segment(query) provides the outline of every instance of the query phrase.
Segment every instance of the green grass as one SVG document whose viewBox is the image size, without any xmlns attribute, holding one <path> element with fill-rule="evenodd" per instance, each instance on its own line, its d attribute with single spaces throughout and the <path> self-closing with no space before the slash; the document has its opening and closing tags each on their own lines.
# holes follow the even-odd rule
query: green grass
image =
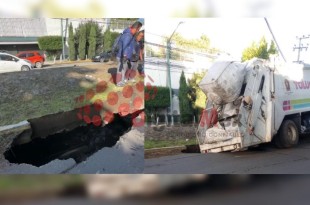
<svg viewBox="0 0 310 205">
<path fill-rule="evenodd" d="M 3 194 L 10 191 L 33 191 L 43 189 L 47 189 L 49 187 L 51 189 L 59 189 L 68 186 L 73 185 L 77 185 L 83 183 L 83 179 L 82 177 L 78 175 L 62 176 L 53 175 L 47 176 L 49 175 L 43 176 L 45 175 L 37 176 L 29 176 L 18 175 L 14 176 L 0 176 L 0 192 Z M 46 185 L 48 184 L 48 187 Z"/>
<path fill-rule="evenodd" d="M 81 105 L 76 103 L 75 98 L 81 95 L 85 95 L 87 88 L 83 88 L 79 87 L 74 90 L 59 90 L 49 94 L 37 96 L 33 96 L 28 99 L 19 98 L 14 101 L 6 102 L 1 104 L 0 111 L 0 126 L 12 124 L 17 123 L 24 120 L 36 118 L 46 115 L 66 111 L 72 110 L 78 106 L 84 106 L 82 105 L 93 103 L 97 99 L 106 100 L 108 92 L 113 90 L 118 92 L 118 88 L 115 88 L 112 84 L 105 92 L 96 94 L 93 98 L 88 101 L 84 101 Z M 93 86 L 91 88 L 95 89 L 97 87 Z"/>
<path fill-rule="evenodd" d="M 185 139 L 173 140 L 145 140 L 144 147 L 145 149 L 158 148 L 167 147 L 187 145 L 196 145 L 197 143 L 196 138 L 192 138 L 187 141 Z"/>
<path fill-rule="evenodd" d="M 98 99 L 105 101 L 109 92 L 113 91 L 117 92 L 121 92 L 123 88 L 118 87 L 106 80 L 108 83 L 107 89 L 101 93 L 96 93 L 92 99 L 77 104 L 75 100 L 81 95 L 85 96 L 86 92 L 90 89 L 96 90 L 97 81 L 93 81 L 81 80 L 75 87 L 71 86 L 67 87 L 65 82 L 61 82 L 64 87 L 54 89 L 52 83 L 50 83 L 50 89 L 47 89 L 46 93 L 33 94 L 32 90 L 33 89 L 28 87 L 32 84 L 31 83 L 24 85 L 25 89 L 22 89 L 22 85 L 15 82 L 7 85 L 12 86 L 11 91 L 12 95 L 7 98 L 4 96 L 3 100 L 0 103 L 0 126 L 18 123 L 19 122 L 25 120 L 37 118 L 42 116 L 71 110 L 94 102 Z M 96 72 L 94 76 L 101 74 L 100 78 L 108 79 L 111 77 L 104 71 L 95 69 Z M 52 69 L 45 72 L 50 71 L 50 75 L 53 75 L 56 71 Z M 74 69 L 68 71 L 65 75 L 70 72 L 74 72 Z M 44 82 L 42 78 L 37 84 Z M 23 90 L 23 93 L 18 91 Z M 45 79 L 46 75 L 44 75 Z M 39 88 L 32 88 L 35 89 Z"/>
<path fill-rule="evenodd" d="M 62 111 L 67 111 L 72 110 L 75 106 L 75 98 L 86 92 L 80 88 L 76 90 L 66 91 L 65 90 L 61 91 L 54 92 L 48 95 L 40 96 L 33 96 L 27 100 L 20 98 L 13 101 L 8 102 L 1 104 L 0 111 L 0 125 L 6 125 L 10 124 L 17 123 L 26 119 L 30 119 L 39 117 L 44 115 L 61 112 Z"/>
</svg>

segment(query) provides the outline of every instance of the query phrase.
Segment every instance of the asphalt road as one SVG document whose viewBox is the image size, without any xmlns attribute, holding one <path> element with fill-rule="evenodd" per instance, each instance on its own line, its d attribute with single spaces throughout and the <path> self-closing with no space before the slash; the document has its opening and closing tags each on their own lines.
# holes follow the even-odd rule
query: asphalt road
<svg viewBox="0 0 310 205">
<path fill-rule="evenodd" d="M 299 145 L 296 147 L 288 149 L 277 149 L 271 143 L 262 145 L 254 150 L 250 150 L 241 152 L 231 152 L 202 154 L 198 153 L 187 153 L 171 156 L 150 159 L 146 159 L 144 173 L 153 173 L 160 174 L 164 173 L 169 174 L 187 174 L 191 173 L 204 174 L 310 174 L 310 136 L 301 138 Z"/>
</svg>

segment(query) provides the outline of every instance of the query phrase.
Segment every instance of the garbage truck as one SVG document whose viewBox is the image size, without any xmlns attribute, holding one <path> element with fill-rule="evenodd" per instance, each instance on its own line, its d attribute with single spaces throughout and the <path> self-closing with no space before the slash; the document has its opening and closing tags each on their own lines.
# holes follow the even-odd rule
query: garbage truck
<svg viewBox="0 0 310 205">
<path fill-rule="evenodd" d="M 209 68 L 207 73 L 198 85 L 208 97 L 206 108 L 202 112 L 196 134 L 201 153 L 216 153 L 224 151 L 240 151 L 245 150 L 249 147 L 256 146 L 263 143 L 272 142 L 279 148 L 288 148 L 298 144 L 300 134 L 310 132 L 310 67 L 304 64 L 294 63 L 283 63 L 276 60 L 266 60 L 255 58 L 247 62 L 227 61 L 220 61 L 216 62 Z"/>
</svg>

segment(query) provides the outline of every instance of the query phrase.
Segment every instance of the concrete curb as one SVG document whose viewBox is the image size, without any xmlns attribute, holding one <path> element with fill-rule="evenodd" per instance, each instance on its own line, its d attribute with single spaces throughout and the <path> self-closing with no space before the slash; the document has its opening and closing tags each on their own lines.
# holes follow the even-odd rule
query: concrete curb
<svg viewBox="0 0 310 205">
<path fill-rule="evenodd" d="M 145 149 L 145 151 L 159 150 L 164 149 L 171 149 L 178 148 L 182 148 L 186 149 L 186 146 L 184 145 L 180 146 L 175 146 L 165 147 L 155 148 Z"/>
<path fill-rule="evenodd" d="M 31 127 L 29 122 L 27 121 L 23 121 L 16 124 L 7 125 L 3 126 L 0 126 L 0 164 L 3 159 L 4 161 L 4 152 L 9 148 L 16 137 L 22 133 L 24 133 L 22 137 L 18 140 L 22 141 L 21 140 L 27 141 L 31 135 Z"/>
</svg>

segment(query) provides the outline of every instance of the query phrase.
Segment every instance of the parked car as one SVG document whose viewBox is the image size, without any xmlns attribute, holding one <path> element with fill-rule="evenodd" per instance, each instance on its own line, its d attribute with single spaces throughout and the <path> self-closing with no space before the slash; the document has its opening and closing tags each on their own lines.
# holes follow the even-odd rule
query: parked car
<svg viewBox="0 0 310 205">
<path fill-rule="evenodd" d="M 42 67 L 45 61 L 45 60 L 44 56 L 39 53 L 40 52 L 34 51 L 26 51 L 22 52 L 19 52 L 16 56 L 22 59 L 26 59 L 30 61 L 33 66 L 33 67 L 40 68 Z"/>
<path fill-rule="evenodd" d="M 110 60 L 112 52 L 110 51 L 106 52 L 103 52 L 98 55 L 97 55 L 94 57 L 93 57 L 92 61 L 95 62 L 99 62 L 103 63 L 104 62 L 108 62 Z"/>
<path fill-rule="evenodd" d="M 28 71 L 32 69 L 31 63 L 29 60 L 21 59 L 17 57 L 7 53 L 0 53 L 0 73 L 10 72 L 17 71 Z"/>
</svg>

